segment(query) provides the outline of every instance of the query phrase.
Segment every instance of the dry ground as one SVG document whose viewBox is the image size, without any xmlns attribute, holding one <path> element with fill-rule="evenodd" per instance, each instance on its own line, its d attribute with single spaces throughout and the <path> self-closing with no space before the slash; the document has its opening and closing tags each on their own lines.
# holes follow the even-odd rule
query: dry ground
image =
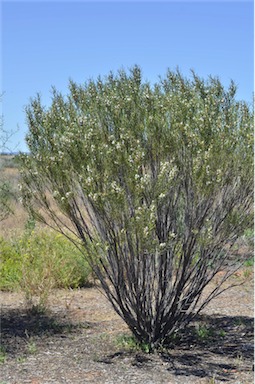
<svg viewBox="0 0 255 384">
<path fill-rule="evenodd" d="M 0 353 L 0 384 L 59 384 L 108 383 L 121 384 L 125 383 L 148 384 L 217 384 L 222 383 L 251 384 L 253 380 L 253 280 L 251 276 L 243 286 L 227 291 L 209 304 L 198 323 L 191 324 L 168 349 L 155 354 L 147 354 L 140 351 L 132 351 L 117 343 L 118 335 L 129 334 L 125 324 L 115 313 L 106 299 L 96 288 L 91 288 L 74 291 L 55 290 L 50 299 L 50 309 L 47 314 L 35 315 L 25 312 L 22 294 L 0 292 L 1 318 L 1 337 L 2 353 Z M 195 330 L 199 323 L 201 330 L 209 329 L 210 333 L 199 337 Z"/>
</svg>

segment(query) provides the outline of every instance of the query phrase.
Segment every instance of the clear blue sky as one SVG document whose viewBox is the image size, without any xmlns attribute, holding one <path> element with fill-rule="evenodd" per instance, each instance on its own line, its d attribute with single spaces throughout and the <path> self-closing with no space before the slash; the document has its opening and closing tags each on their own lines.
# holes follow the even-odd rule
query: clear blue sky
<svg viewBox="0 0 255 384">
<path fill-rule="evenodd" d="M 4 0 L 2 4 L 1 14 L 2 28 L 2 76 L 1 87 L 4 94 L 2 100 L 5 129 L 9 131 L 19 129 L 9 144 L 12 150 L 26 150 L 25 137 L 27 130 L 24 107 L 29 103 L 29 99 L 39 92 L 45 105 L 50 103 L 50 90 L 52 85 L 65 94 L 67 90 L 69 77 L 80 84 L 91 77 L 96 78 L 99 74 L 105 75 L 111 70 L 115 71 L 121 67 L 126 69 L 137 63 L 143 70 L 144 78 L 153 82 L 166 73 L 167 68 L 174 69 L 178 66 L 184 75 L 189 75 L 192 67 L 200 76 L 217 75 L 226 87 L 232 78 L 238 86 L 237 98 L 252 102 L 253 92 L 253 4 L 252 0 L 234 1 L 149 1 L 115 1 L 111 2 L 83 1 L 76 2 L 66 1 L 35 1 L 25 2 Z"/>
</svg>

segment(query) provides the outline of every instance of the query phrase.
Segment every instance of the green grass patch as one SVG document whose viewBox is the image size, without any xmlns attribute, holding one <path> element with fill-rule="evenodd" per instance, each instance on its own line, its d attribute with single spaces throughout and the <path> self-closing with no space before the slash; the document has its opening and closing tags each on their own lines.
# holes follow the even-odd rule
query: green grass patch
<svg viewBox="0 0 255 384">
<path fill-rule="evenodd" d="M 214 333 L 212 329 L 207 327 L 207 326 L 199 324 L 196 328 L 195 333 L 199 340 L 207 340 L 214 336 Z"/>
<path fill-rule="evenodd" d="M 252 258 L 254 257 L 250 258 L 244 262 L 244 266 L 247 267 L 253 267 L 254 263 L 254 258 Z"/>
<path fill-rule="evenodd" d="M 117 344 L 118 348 L 122 348 L 129 351 L 141 351 L 145 353 L 149 353 L 150 351 L 150 345 L 146 343 L 139 343 L 133 335 L 122 334 L 124 335 L 119 335 L 116 339 L 116 346 Z"/>
</svg>

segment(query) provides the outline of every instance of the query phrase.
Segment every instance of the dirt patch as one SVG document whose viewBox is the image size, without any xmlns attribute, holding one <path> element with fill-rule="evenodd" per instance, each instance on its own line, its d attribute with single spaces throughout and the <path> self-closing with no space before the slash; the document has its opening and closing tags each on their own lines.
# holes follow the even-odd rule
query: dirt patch
<svg viewBox="0 0 255 384">
<path fill-rule="evenodd" d="M 253 382 L 253 282 L 250 278 L 242 287 L 237 287 L 225 292 L 211 303 L 200 317 L 170 342 L 169 347 L 158 353 L 150 354 L 128 350 L 116 342 L 119 336 L 130 333 L 125 324 L 112 309 L 105 297 L 95 288 L 72 291 L 58 290 L 50 297 L 49 313 L 39 315 L 28 313 L 24 308 L 22 294 L 0 292 L 1 318 L 0 384 L 46 384 L 50 383 L 59 384 L 75 383 L 120 384 L 127 383 L 146 384 L 177 384 L 236 383 L 249 384 Z"/>
</svg>

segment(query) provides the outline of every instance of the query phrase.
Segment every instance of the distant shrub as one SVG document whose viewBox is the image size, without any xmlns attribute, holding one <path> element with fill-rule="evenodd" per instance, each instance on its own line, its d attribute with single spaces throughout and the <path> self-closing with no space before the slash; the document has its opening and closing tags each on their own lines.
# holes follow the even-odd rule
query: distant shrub
<svg viewBox="0 0 255 384">
<path fill-rule="evenodd" d="M 28 304 L 42 306 L 46 305 L 47 299 L 52 288 L 76 288 L 88 285 L 91 270 L 82 255 L 76 247 L 62 235 L 50 231 L 42 230 L 40 231 L 32 231 L 30 234 L 27 230 L 19 239 L 5 240 L 0 237 L 0 290 L 14 290 L 21 289 L 25 294 Z"/>
<path fill-rule="evenodd" d="M 18 185 L 19 175 L 17 157 L 10 155 L 0 155 L 0 221 L 4 220 L 13 213 L 13 203 L 18 201 L 19 196 L 18 189 Z"/>
<path fill-rule="evenodd" d="M 0 164 L 1 168 L 16 168 L 18 167 L 18 163 L 17 156 L 14 155 L 0 154 L 0 160 L 1 158 Z"/>
<path fill-rule="evenodd" d="M 12 211 L 10 206 L 11 196 L 12 198 L 12 193 L 11 189 L 10 184 L 6 182 L 1 180 L 0 185 L 0 221 L 2 221 L 7 218 Z"/>
</svg>

